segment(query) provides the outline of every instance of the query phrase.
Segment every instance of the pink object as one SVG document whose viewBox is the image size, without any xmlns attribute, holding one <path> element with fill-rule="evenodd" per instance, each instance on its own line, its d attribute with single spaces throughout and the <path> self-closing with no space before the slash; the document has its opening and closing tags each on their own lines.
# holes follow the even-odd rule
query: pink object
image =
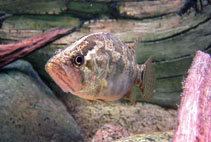
<svg viewBox="0 0 211 142">
<path fill-rule="evenodd" d="M 183 94 L 179 111 L 178 122 L 178 126 L 174 136 L 174 142 L 211 142 L 211 59 L 209 54 L 201 52 L 202 51 L 197 51 L 193 61 L 184 85 Z"/>
<path fill-rule="evenodd" d="M 41 34 L 34 37 L 30 38 L 14 43 L 4 45 L 0 45 L 0 68 L 16 60 L 25 56 L 30 53 L 35 51 L 56 40 L 64 36 L 73 32 L 78 28 L 76 27 L 67 29 L 57 28 L 51 29 Z"/>
<path fill-rule="evenodd" d="M 124 127 L 111 124 L 106 124 L 98 130 L 93 138 L 92 142 L 110 142 L 114 140 L 120 139 L 120 138 L 129 136 L 129 135 L 128 131 Z"/>
</svg>

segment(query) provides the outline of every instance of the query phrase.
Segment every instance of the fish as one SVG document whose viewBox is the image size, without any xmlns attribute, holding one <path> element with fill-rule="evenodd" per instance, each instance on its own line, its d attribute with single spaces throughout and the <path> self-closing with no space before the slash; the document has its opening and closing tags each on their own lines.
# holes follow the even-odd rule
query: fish
<svg viewBox="0 0 211 142">
<path fill-rule="evenodd" d="M 100 101 L 105 102 L 118 100 L 122 98 L 129 98 L 130 101 L 134 100 L 134 93 L 130 93 L 133 87 L 137 85 L 142 93 L 145 100 L 150 100 L 155 93 L 156 87 L 155 71 L 152 65 L 152 58 L 150 57 L 144 64 L 140 65 L 137 63 L 135 51 L 135 47 L 128 45 L 116 37 L 109 33 L 100 32 L 87 35 L 82 37 L 64 49 L 58 52 L 52 57 L 48 60 L 45 66 L 46 71 L 56 83 L 64 92 L 68 92 L 72 94 L 80 97 L 90 101 Z"/>
</svg>

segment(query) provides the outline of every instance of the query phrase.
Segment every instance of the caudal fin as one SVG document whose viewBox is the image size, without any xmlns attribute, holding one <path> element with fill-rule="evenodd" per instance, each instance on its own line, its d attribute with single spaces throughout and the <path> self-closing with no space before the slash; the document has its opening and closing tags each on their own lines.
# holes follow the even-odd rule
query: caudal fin
<svg viewBox="0 0 211 142">
<path fill-rule="evenodd" d="M 141 79 L 139 87 L 142 93 L 145 100 L 150 100 L 152 98 L 156 91 L 155 92 L 156 88 L 156 81 L 154 68 L 152 66 L 152 59 L 151 57 L 142 65 L 141 66 Z"/>
</svg>

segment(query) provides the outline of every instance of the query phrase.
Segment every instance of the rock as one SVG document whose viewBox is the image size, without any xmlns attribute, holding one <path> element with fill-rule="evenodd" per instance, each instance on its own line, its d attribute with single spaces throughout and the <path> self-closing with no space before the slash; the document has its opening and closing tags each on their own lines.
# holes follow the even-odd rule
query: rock
<svg viewBox="0 0 211 142">
<path fill-rule="evenodd" d="M 118 125 L 108 124 L 106 124 L 100 128 L 96 133 L 92 140 L 92 142 L 111 142 L 111 141 L 119 139 L 124 137 L 128 137 L 130 135 L 126 129 L 127 128 L 122 127 Z"/>
<path fill-rule="evenodd" d="M 116 141 L 111 141 L 114 142 L 172 142 L 173 138 L 173 136 L 174 132 L 172 131 L 167 131 L 165 132 L 157 132 L 150 134 L 139 134 L 132 136 L 124 138 L 121 139 Z"/>
<path fill-rule="evenodd" d="M 91 103 L 85 100 L 75 96 L 68 95 L 64 95 L 63 101 L 66 106 L 75 119 L 77 123 L 81 128 L 84 135 L 87 140 L 91 139 L 100 128 L 106 124 L 112 124 L 119 125 L 126 128 L 130 134 L 144 133 L 148 133 L 160 131 L 165 131 L 175 129 L 176 125 L 176 120 L 177 114 L 176 116 L 177 111 L 173 109 L 165 109 L 156 105 L 149 104 L 137 102 L 135 105 L 128 104 L 127 102 L 123 101 L 110 102 L 106 103 L 96 102 Z"/>
<path fill-rule="evenodd" d="M 27 141 L 34 142 L 43 141 L 47 142 L 58 141 L 58 142 L 65 141 L 74 141 L 82 142 L 83 139 L 80 133 L 80 129 L 70 114 L 66 110 L 62 103 L 56 98 L 52 92 L 41 80 L 30 64 L 25 61 L 19 60 L 7 66 L 6 66 L 0 70 L 0 122 L 0 141 L 3 142 L 22 142 Z"/>
</svg>

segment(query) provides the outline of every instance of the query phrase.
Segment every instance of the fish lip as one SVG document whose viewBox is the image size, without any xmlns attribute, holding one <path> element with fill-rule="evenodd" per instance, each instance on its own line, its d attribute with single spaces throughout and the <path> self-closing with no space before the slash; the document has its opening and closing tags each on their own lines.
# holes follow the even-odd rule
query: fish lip
<svg viewBox="0 0 211 142">
<path fill-rule="evenodd" d="M 46 71 L 50 70 L 49 69 L 49 67 L 51 63 L 52 65 L 58 67 L 56 68 L 60 68 L 58 69 L 64 73 L 65 76 L 66 74 L 66 72 L 65 71 L 59 63 L 52 61 L 48 61 L 46 65 L 45 66 Z M 52 67 L 53 66 L 50 67 L 51 69 Z"/>
<path fill-rule="evenodd" d="M 45 70 L 48 72 L 51 77 L 61 89 L 65 92 L 75 92 L 75 88 L 74 90 L 71 86 L 72 83 L 71 80 L 67 80 L 69 81 L 67 83 L 64 79 L 67 74 L 66 73 L 62 66 L 62 65 L 59 64 L 59 63 L 52 61 L 49 60 L 45 66 Z M 59 71 L 59 74 L 57 74 L 55 70 Z"/>
</svg>

